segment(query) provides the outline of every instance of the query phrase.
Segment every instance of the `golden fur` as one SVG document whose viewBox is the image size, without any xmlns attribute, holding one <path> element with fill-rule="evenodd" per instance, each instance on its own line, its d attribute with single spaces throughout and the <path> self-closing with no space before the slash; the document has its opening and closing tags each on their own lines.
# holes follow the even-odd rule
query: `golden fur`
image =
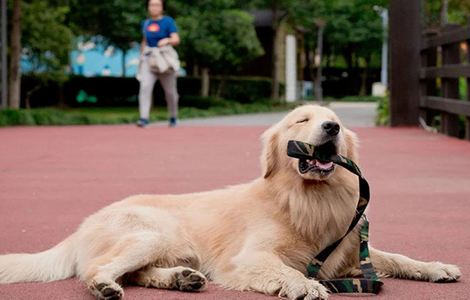
<svg viewBox="0 0 470 300">
<path fill-rule="evenodd" d="M 334 139 L 338 152 L 358 162 L 357 136 L 343 126 L 337 116 L 330 109 L 309 105 L 297 108 L 263 134 L 262 138 L 264 146 L 261 157 L 263 173 L 261 177 L 249 183 L 213 191 L 181 195 L 139 195 L 130 197 L 102 209 L 85 220 L 74 234 L 53 248 L 37 254 L 13 254 L 0 256 L 0 283 L 27 281 L 51 281 L 77 276 L 85 282 L 98 299 L 118 299 L 124 295 L 120 283 L 124 282 L 159 288 L 174 288 L 187 291 L 198 291 L 204 288 L 207 278 L 225 287 L 240 290 L 251 290 L 289 298 L 324 299 L 328 297 L 327 290 L 315 280 L 305 278 L 306 266 L 313 256 L 345 233 L 354 214 L 358 197 L 357 177 L 339 166 L 325 177 L 314 173 L 301 174 L 298 170 L 298 161 L 286 155 L 287 142 L 292 139 L 319 145 L 327 140 L 322 124 L 328 121 L 335 121 L 342 127 Z M 371 259 L 378 273 L 385 276 L 434 281 L 456 280 L 461 276 L 457 266 L 416 261 L 406 257 L 371 249 Z M 320 278 L 333 278 L 358 275 L 358 241 L 357 229 L 347 236 L 321 269 Z"/>
</svg>

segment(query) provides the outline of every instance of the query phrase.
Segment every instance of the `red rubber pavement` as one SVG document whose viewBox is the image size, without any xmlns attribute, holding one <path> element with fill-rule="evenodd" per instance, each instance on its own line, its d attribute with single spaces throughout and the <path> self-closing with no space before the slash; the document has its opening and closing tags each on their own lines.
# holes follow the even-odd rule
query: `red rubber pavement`
<svg viewBox="0 0 470 300">
<path fill-rule="evenodd" d="M 49 248 L 73 232 L 84 217 L 112 202 L 135 193 L 180 193 L 206 190 L 248 181 L 258 176 L 260 172 L 258 160 L 260 149 L 259 135 L 265 129 L 261 127 L 184 127 L 175 128 L 155 127 L 143 130 L 130 126 L 92 126 L 86 127 L 0 128 L 0 253 L 23 252 L 36 252 Z M 438 260 L 459 265 L 464 274 L 460 283 L 443 284 L 387 279 L 381 294 L 375 299 L 470 299 L 470 287 L 467 277 L 470 271 L 470 143 L 428 133 L 418 129 L 357 128 L 361 142 L 361 166 L 371 186 L 372 197 L 369 213 L 372 244 L 379 249 L 400 253 L 422 260 Z M 0 299 L 92 299 L 84 285 L 74 278 L 58 282 L 0 285 Z M 196 294 L 132 287 L 124 289 L 128 299 L 275 299 L 255 293 L 229 291 L 210 285 L 208 291 Z M 349 299 L 332 294 L 331 299 Z"/>
</svg>

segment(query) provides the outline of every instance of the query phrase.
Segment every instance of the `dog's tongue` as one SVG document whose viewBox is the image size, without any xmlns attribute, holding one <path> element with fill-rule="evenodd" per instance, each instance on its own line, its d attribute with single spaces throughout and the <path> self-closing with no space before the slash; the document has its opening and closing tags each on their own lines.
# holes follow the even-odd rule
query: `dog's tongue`
<svg viewBox="0 0 470 300">
<path fill-rule="evenodd" d="M 333 162 L 326 162 L 324 163 L 317 160 L 316 161 L 316 167 L 318 167 L 320 169 L 324 170 L 328 170 L 332 168 L 333 164 Z"/>
</svg>

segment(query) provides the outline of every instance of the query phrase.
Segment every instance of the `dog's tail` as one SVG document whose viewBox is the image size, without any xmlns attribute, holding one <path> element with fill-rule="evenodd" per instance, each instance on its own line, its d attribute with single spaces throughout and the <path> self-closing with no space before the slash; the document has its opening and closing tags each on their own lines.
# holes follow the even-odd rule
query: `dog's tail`
<svg viewBox="0 0 470 300">
<path fill-rule="evenodd" d="M 39 281 L 45 282 L 65 279 L 75 275 L 76 257 L 74 243 L 74 235 L 71 235 L 63 241 L 52 248 L 42 252 L 30 254 L 23 253 L 19 254 L 14 254 L 0 255 L 0 283 L 30 282 Z"/>
</svg>

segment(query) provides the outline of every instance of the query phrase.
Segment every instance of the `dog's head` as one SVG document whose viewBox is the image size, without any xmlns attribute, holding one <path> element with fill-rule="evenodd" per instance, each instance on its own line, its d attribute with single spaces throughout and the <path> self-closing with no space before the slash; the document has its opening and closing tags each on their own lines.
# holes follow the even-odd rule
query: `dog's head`
<svg viewBox="0 0 470 300">
<path fill-rule="evenodd" d="M 284 117 L 281 121 L 270 128 L 262 136 L 264 146 L 261 160 L 264 178 L 269 178 L 279 172 L 291 172 L 292 175 L 299 176 L 305 180 L 311 180 L 320 181 L 327 180 L 333 176 L 337 166 L 330 162 L 324 162 L 317 160 L 307 160 L 291 158 L 287 156 L 287 145 L 290 140 L 295 140 L 305 142 L 313 145 L 316 147 L 322 146 L 324 151 L 332 152 L 329 154 L 340 154 L 357 162 L 357 139 L 355 134 L 351 131 L 345 128 L 335 113 L 331 110 L 324 107 L 313 105 L 304 105 L 295 109 Z"/>
</svg>

